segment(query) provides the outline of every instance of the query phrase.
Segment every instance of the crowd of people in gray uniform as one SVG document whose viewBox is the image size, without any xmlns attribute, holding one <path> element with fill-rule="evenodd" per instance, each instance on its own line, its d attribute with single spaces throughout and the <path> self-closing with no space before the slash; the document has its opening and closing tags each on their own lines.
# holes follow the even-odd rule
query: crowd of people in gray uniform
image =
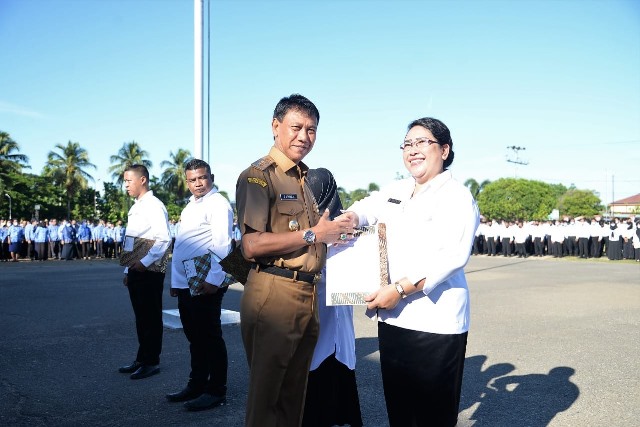
<svg viewBox="0 0 640 427">
<path fill-rule="evenodd" d="M 544 221 L 512 221 L 500 219 L 483 219 L 476 232 L 472 255 L 502 256 L 507 257 L 516 256 L 521 258 L 551 256 L 558 259 L 567 256 L 583 258 L 598 258 L 605 257 L 612 261 L 628 259 L 640 262 L 640 217 L 632 218 L 615 218 L 605 219 L 599 216 L 593 218 L 581 217 Z"/>
</svg>

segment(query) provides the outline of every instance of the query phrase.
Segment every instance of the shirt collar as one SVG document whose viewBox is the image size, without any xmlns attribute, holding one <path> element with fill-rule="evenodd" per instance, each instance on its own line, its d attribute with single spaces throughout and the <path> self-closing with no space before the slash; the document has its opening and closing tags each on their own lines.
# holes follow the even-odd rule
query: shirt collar
<svg viewBox="0 0 640 427">
<path fill-rule="evenodd" d="M 430 180 L 423 186 L 418 194 L 431 190 L 436 190 L 443 186 L 446 182 L 452 179 L 452 175 L 449 170 L 445 170 Z"/>
<path fill-rule="evenodd" d="M 201 197 L 196 199 L 194 195 L 191 195 L 189 199 L 189 202 L 193 202 L 198 203 L 202 202 L 202 200 L 212 196 L 214 194 L 218 192 L 216 188 L 214 187 L 212 187 L 212 188 L 208 193 Z"/>
<path fill-rule="evenodd" d="M 284 153 L 274 146 L 270 149 L 269 156 L 274 159 L 279 168 L 286 172 L 295 167 L 299 166 L 304 175 L 308 169 L 308 166 L 303 162 L 301 161 L 297 164 L 287 157 Z"/>
<path fill-rule="evenodd" d="M 137 203 L 141 201 L 147 197 L 149 195 L 153 196 L 153 190 L 148 190 L 147 192 L 140 197 L 134 200 L 134 203 Z"/>
</svg>

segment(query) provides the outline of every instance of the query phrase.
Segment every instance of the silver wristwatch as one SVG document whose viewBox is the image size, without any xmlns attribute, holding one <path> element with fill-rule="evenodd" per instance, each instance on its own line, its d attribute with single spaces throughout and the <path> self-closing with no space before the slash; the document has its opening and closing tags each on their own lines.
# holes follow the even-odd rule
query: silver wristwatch
<svg viewBox="0 0 640 427">
<path fill-rule="evenodd" d="M 303 232 L 303 238 L 308 245 L 310 245 L 314 244 L 316 240 L 316 236 L 314 232 L 310 229 L 308 229 Z"/>
</svg>

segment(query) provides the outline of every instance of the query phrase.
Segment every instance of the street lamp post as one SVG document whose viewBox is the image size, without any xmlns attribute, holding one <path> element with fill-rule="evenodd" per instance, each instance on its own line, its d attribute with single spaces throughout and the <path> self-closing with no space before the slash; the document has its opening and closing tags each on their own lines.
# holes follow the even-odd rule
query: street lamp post
<svg viewBox="0 0 640 427">
<path fill-rule="evenodd" d="M 9 197 L 9 219 L 12 219 L 12 199 L 10 195 L 6 193 L 5 194 L 5 195 L 8 199 Z"/>
<path fill-rule="evenodd" d="M 94 190 L 94 219 L 97 219 L 98 217 L 97 200 L 98 188 L 101 181 L 102 180 L 98 179 L 97 182 L 96 188 Z"/>
</svg>

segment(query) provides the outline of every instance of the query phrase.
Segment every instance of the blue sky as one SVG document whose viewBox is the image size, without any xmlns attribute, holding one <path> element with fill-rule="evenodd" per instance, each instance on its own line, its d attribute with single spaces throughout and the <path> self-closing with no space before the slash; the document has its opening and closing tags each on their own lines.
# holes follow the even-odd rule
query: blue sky
<svg viewBox="0 0 640 427">
<path fill-rule="evenodd" d="M 304 161 L 311 166 L 332 169 L 339 185 L 350 191 L 373 182 L 383 185 L 405 172 L 398 147 L 411 120 L 426 116 L 438 117 L 451 129 L 456 157 L 451 170 L 457 179 L 493 180 L 513 176 L 597 191 L 604 202 L 640 193 L 640 2 L 633 0 L 445 1 L 301 1 L 211 1 L 210 146 L 204 156 L 212 165 L 218 186 L 234 198 L 236 176 L 251 163 L 268 152 L 272 142 L 270 125 L 273 109 L 280 97 L 299 92 L 314 101 L 321 114 L 316 146 Z M 109 159 L 125 142 L 135 140 L 152 155 L 152 174 L 160 176 L 160 163 L 179 148 L 193 150 L 193 0 L 0 0 L 0 130 L 8 132 L 30 159 L 33 173 L 39 173 L 55 143 L 80 142 L 99 169 L 91 174 L 99 180 L 109 180 Z M 505 161 L 515 152 L 507 146 L 526 147 L 518 153 L 529 165 L 519 165 Z"/>
</svg>

